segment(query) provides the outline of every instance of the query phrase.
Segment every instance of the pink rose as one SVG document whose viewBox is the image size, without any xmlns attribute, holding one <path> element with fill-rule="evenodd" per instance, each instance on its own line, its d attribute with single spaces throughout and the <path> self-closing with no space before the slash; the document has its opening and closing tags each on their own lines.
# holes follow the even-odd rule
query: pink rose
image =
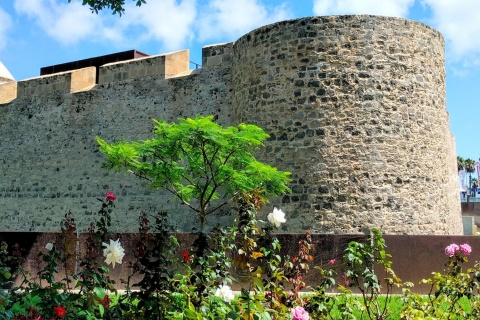
<svg viewBox="0 0 480 320">
<path fill-rule="evenodd" d="M 466 244 L 463 244 L 459 246 L 461 252 L 466 255 L 470 255 L 470 254 L 472 250 L 470 245 Z"/>
<path fill-rule="evenodd" d="M 109 191 L 108 193 L 107 191 L 105 195 L 106 199 L 106 200 L 111 201 L 117 200 L 116 199 L 116 197 L 114 193 Z"/>
<path fill-rule="evenodd" d="M 303 307 L 299 306 L 295 307 L 290 310 L 292 315 L 293 315 L 293 320 L 309 320 L 309 314 Z"/>
<path fill-rule="evenodd" d="M 457 244 L 451 244 L 445 248 L 445 253 L 446 255 L 451 257 L 454 256 L 457 251 L 461 249 L 460 248 Z"/>
<path fill-rule="evenodd" d="M 331 259 L 331 261 L 330 259 L 328 263 L 331 265 L 333 265 L 335 263 L 335 259 Z"/>
</svg>

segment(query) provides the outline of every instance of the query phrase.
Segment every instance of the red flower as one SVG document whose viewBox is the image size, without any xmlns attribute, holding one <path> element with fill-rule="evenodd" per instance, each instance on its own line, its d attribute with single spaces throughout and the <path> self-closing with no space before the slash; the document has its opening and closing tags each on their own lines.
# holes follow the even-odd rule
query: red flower
<svg viewBox="0 0 480 320">
<path fill-rule="evenodd" d="M 65 317 L 66 315 L 66 308 L 65 308 L 62 306 L 53 306 L 56 317 L 61 318 Z"/>
<path fill-rule="evenodd" d="M 191 259 L 188 252 L 187 251 L 183 251 L 182 253 L 182 257 L 185 263 L 191 262 L 190 261 Z"/>
<path fill-rule="evenodd" d="M 106 200 L 111 201 L 117 200 L 116 199 L 116 197 L 114 193 L 110 191 L 108 193 L 107 191 L 105 195 L 106 199 Z"/>
<path fill-rule="evenodd" d="M 103 305 L 105 308 L 109 308 L 111 300 L 110 299 L 108 295 L 105 295 L 103 299 L 98 299 L 99 303 Z"/>
<path fill-rule="evenodd" d="M 328 263 L 331 265 L 335 264 L 335 259 L 332 259 L 331 261 L 330 259 Z"/>
</svg>

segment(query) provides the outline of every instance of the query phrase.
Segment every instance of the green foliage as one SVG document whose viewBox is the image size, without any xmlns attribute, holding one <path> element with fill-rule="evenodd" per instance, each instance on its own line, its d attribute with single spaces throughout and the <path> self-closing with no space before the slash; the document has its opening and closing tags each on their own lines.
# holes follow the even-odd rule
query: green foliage
<svg viewBox="0 0 480 320">
<path fill-rule="evenodd" d="M 92 11 L 98 14 L 98 12 L 107 9 L 112 11 L 112 14 L 119 14 L 120 16 L 125 13 L 124 4 L 125 6 L 125 0 L 83 0 L 82 5 L 88 5 Z M 141 5 L 147 2 L 144 0 L 132 0 L 136 2 L 136 6 L 140 7 Z M 69 4 L 72 0 L 68 0 Z"/>
<path fill-rule="evenodd" d="M 340 303 L 340 299 L 328 294 L 327 295 L 327 290 L 335 285 L 335 278 L 336 273 L 334 269 L 330 268 L 325 269 L 318 265 L 316 268 L 318 272 L 317 280 L 318 284 L 313 290 L 314 294 L 308 298 L 305 308 L 310 314 L 311 317 L 315 319 L 325 319 L 329 317 L 336 306 Z M 352 314 L 349 311 L 348 314 Z"/>
<path fill-rule="evenodd" d="M 420 282 L 431 286 L 430 292 L 426 298 L 411 292 L 411 283 L 404 289 L 402 319 L 478 319 L 480 316 L 480 266 L 478 261 L 473 268 L 468 268 L 465 273 L 461 265 L 467 261 L 467 256 L 458 250 L 455 254 L 449 257 L 444 272 L 432 272 L 432 277 L 428 279 L 424 279 Z"/>
<path fill-rule="evenodd" d="M 0 244 L 0 320 L 7 319 L 13 315 L 12 311 L 7 311 L 7 305 L 11 304 L 10 295 L 7 291 L 3 290 L 8 285 L 12 282 L 13 274 L 11 263 L 15 258 L 9 255 L 7 242 L 1 241 Z"/>
<path fill-rule="evenodd" d="M 475 172 L 475 165 L 476 161 L 475 160 L 468 158 L 470 159 L 465 159 L 463 163 L 464 164 L 464 168 L 467 173 L 471 173 Z"/>
<path fill-rule="evenodd" d="M 391 255 L 386 252 L 386 244 L 380 231 L 372 228 L 371 233 L 370 243 L 361 243 L 354 241 L 350 242 L 344 253 L 344 267 L 346 270 L 345 276 L 351 287 L 357 288 L 361 292 L 363 303 L 363 310 L 369 319 L 387 319 L 390 313 L 385 303 L 383 306 L 378 301 L 383 286 L 388 301 L 393 286 L 401 287 L 402 282 L 396 275 L 391 267 Z M 378 267 L 382 268 L 386 276 L 383 282 L 379 280 L 374 270 Z M 345 287 L 340 287 L 344 294 L 350 294 L 350 290 Z M 350 308 L 346 304 L 345 309 Z"/>
<path fill-rule="evenodd" d="M 464 170 L 465 168 L 465 159 L 459 156 L 457 156 L 457 167 L 458 171 Z"/>
<path fill-rule="evenodd" d="M 308 232 L 305 239 L 300 240 L 298 253 L 291 258 L 282 254 L 279 240 L 272 235 L 273 225 L 260 226 L 263 222 L 256 219 L 256 210 L 263 200 L 256 191 L 238 197 L 238 227 L 225 230 L 218 229 L 209 234 L 201 233 L 197 245 L 179 255 L 177 239 L 170 233 L 165 213 L 161 213 L 153 217 L 155 222 L 151 225 L 145 212 L 140 215 L 139 239 L 136 245 L 135 260 L 131 265 L 131 274 L 126 282 L 126 294 L 117 296 L 109 277 L 109 270 L 101 261 L 101 255 L 98 250 L 102 240 L 111 238 L 109 223 L 113 207 L 112 201 L 102 201 L 99 220 L 91 226 L 87 256 L 81 259 L 81 270 L 74 273 L 76 293 L 67 287 L 67 279 L 58 280 L 58 270 L 62 265 L 68 270 L 68 259 L 69 237 L 75 230 L 74 220 L 67 214 L 62 225 L 62 233 L 50 250 L 43 251 L 38 255 L 43 266 L 36 278 L 22 282 L 26 286 L 7 290 L 1 303 L 0 319 L 57 319 L 55 308 L 62 307 L 66 312 L 64 319 L 199 319 L 241 319 L 254 320 L 291 319 L 290 310 L 299 305 L 309 312 L 311 319 L 474 319 L 480 318 L 480 301 L 479 294 L 480 268 L 478 264 L 464 273 L 461 266 L 468 258 L 459 252 L 449 258 L 445 273 L 434 272 L 432 278 L 422 281 L 432 286 L 431 294 L 426 297 L 411 293 L 411 284 L 406 283 L 403 297 L 388 295 L 392 286 L 401 284 L 391 269 L 390 255 L 385 251 L 385 242 L 380 232 L 374 229 L 371 238 L 366 243 L 350 242 L 343 255 L 344 283 L 338 287 L 342 294 L 336 295 L 327 294 L 327 289 L 335 285 L 334 259 L 327 268 L 316 266 L 318 285 L 309 296 L 300 296 L 299 291 L 306 287 L 302 277 L 309 271 L 315 247 Z M 232 301 L 223 299 L 217 292 L 220 285 L 233 283 L 237 280 L 229 273 L 233 266 L 243 275 L 242 282 L 247 284 Z M 5 243 L 1 248 L 0 255 L 3 265 L 11 260 Z M 130 280 L 137 275 L 142 275 L 143 279 L 133 287 L 141 290 L 136 292 L 131 291 Z M 4 280 L 9 278 L 9 268 L 0 270 Z M 381 282 L 376 273 L 380 267 L 386 277 Z M 351 287 L 360 291 L 361 295 L 352 295 Z M 197 250 L 205 250 L 199 255 Z"/>
<path fill-rule="evenodd" d="M 194 119 L 179 119 L 178 124 L 155 120 L 154 138 L 150 140 L 131 142 L 119 142 L 110 144 L 97 137 L 101 152 L 107 157 L 104 166 L 109 169 L 124 170 L 149 181 L 152 187 L 165 189 L 198 214 L 201 230 L 204 230 L 206 217 L 230 202 L 236 194 L 258 190 L 263 198 L 267 195 L 281 195 L 289 191 L 287 186 L 289 173 L 279 171 L 275 168 L 257 161 L 253 154 L 268 136 L 262 129 L 256 126 L 243 124 L 224 128 L 212 121 L 212 116 L 206 117 L 198 116 Z"/>
</svg>

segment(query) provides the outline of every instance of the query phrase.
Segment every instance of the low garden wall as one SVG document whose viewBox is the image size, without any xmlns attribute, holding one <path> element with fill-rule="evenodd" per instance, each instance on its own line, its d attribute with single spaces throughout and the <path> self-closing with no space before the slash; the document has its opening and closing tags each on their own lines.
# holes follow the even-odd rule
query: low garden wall
<svg viewBox="0 0 480 320">
<path fill-rule="evenodd" d="M 413 291 L 419 293 L 428 293 L 429 287 L 425 285 L 420 285 L 419 281 L 430 277 L 433 271 L 443 272 L 447 258 L 444 252 L 445 247 L 452 243 L 460 244 L 467 243 L 472 247 L 472 253 L 469 258 L 469 262 L 464 265 L 465 269 L 474 265 L 475 261 L 480 257 L 480 237 L 468 236 L 458 236 L 384 235 L 387 247 L 387 252 L 392 255 L 392 267 L 398 277 L 404 282 L 409 281 L 415 284 Z M 346 235 L 312 234 L 312 241 L 317 248 L 313 253 L 314 259 L 311 267 L 320 265 L 324 268 L 332 267 L 338 272 L 337 283 L 341 284 L 343 280 L 341 276 L 343 272 L 341 267 L 342 259 L 342 253 L 350 241 L 369 241 L 369 237 L 364 235 Z M 22 249 L 24 260 L 23 267 L 33 275 L 37 274 L 41 261 L 38 252 L 46 252 L 45 245 L 50 242 L 55 242 L 56 233 L 5 232 L 0 234 L 0 239 L 8 243 L 11 248 L 16 242 Z M 119 279 L 126 279 L 130 273 L 129 265 L 134 259 L 135 246 L 138 240 L 138 235 L 133 233 L 120 233 L 115 239 L 119 238 L 126 254 L 122 264 L 110 269 L 110 277 L 115 280 L 118 289 L 125 288 Z M 306 237 L 302 234 L 276 234 L 282 246 L 282 254 L 292 256 L 297 254 L 299 241 Z M 187 233 L 177 234 L 180 244 L 178 255 L 180 259 L 183 251 L 188 249 L 195 238 L 195 234 Z M 315 286 L 318 279 L 318 272 L 312 267 L 304 279 L 308 285 Z M 85 250 L 85 244 L 86 234 L 81 234 L 78 249 L 81 255 Z M 134 284 L 140 278 L 136 277 L 132 280 Z M 240 284 L 232 286 L 238 290 Z M 330 260 L 335 260 L 334 264 L 330 264 Z"/>
</svg>

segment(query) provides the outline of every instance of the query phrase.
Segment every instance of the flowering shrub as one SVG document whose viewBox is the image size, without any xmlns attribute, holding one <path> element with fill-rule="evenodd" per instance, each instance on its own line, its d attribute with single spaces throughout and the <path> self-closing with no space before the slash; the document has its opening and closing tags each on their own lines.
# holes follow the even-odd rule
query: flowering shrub
<svg viewBox="0 0 480 320">
<path fill-rule="evenodd" d="M 308 320 L 310 319 L 309 314 L 303 307 L 299 306 L 295 307 L 290 310 L 293 317 L 293 320 Z"/>
<path fill-rule="evenodd" d="M 453 243 L 447 246 L 444 251 L 448 258 L 444 272 L 432 272 L 432 278 L 422 280 L 421 283 L 430 285 L 430 292 L 427 299 L 417 294 L 412 293 L 411 288 L 414 284 L 408 283 L 406 288 L 404 289 L 402 319 L 478 319 L 480 316 L 480 300 L 478 295 L 480 286 L 480 265 L 477 261 L 473 267 L 463 271 L 462 264 L 468 261 L 467 256 L 471 254 L 472 250 L 471 246 L 467 244 L 458 245 Z M 451 317 L 455 314 L 455 318 Z"/>
<path fill-rule="evenodd" d="M 227 285 L 220 285 L 219 288 L 217 288 L 215 292 L 215 296 L 219 298 L 228 303 L 232 302 L 235 297 L 231 288 Z"/>
<path fill-rule="evenodd" d="M 74 228 L 74 222 L 67 213 L 62 234 L 54 243 L 48 243 L 40 255 L 44 266 L 38 277 L 43 283 L 30 282 L 22 293 L 11 290 L 1 301 L 8 319 L 42 320 L 51 319 L 273 319 L 303 320 L 333 318 L 330 312 L 338 308 L 342 319 L 354 319 L 353 309 L 357 309 L 374 319 L 388 319 L 390 315 L 387 305 L 378 305 L 380 282 L 371 265 L 384 266 L 384 273 L 388 276 L 383 284 L 387 288 L 401 282 L 394 275 L 381 233 L 374 229 L 370 241 L 364 243 L 350 242 L 343 255 L 343 283 L 338 286 L 342 294 L 337 296 L 327 295 L 325 290 L 335 285 L 335 269 L 341 266 L 335 259 L 325 260 L 325 269 L 317 265 L 319 287 L 309 289 L 314 293 L 307 297 L 300 297 L 298 292 L 306 287 L 303 278 L 313 260 L 314 246 L 309 232 L 298 244 L 298 252 L 294 257 L 280 256 L 280 243 L 271 233 L 275 225 L 272 218 L 262 227 L 262 221 L 255 219 L 255 196 L 245 196 L 242 206 L 250 213 L 245 213 L 239 229 L 231 228 L 228 233 L 218 230 L 203 239 L 209 243 L 202 258 L 192 249 L 178 252 L 176 239 L 161 226 L 166 222 L 164 214 L 157 215 L 152 226 L 144 212 L 140 216 L 140 241 L 135 245 L 137 261 L 131 262 L 131 273 L 144 275 L 140 283 L 131 285 L 141 291 L 130 292 L 130 275 L 126 282 L 126 292 L 113 303 L 108 292 L 115 293 L 106 265 L 122 263 L 125 253 L 119 239 L 113 240 L 108 225 L 113 202 L 105 198 L 102 203 L 101 217 L 89 233 L 90 249 L 75 277 L 79 279 L 74 287 L 79 293 L 69 290 L 65 281 L 55 282 L 56 269 L 66 261 L 67 256 L 61 251 L 69 246 L 61 245 Z M 456 314 L 458 319 L 472 319 L 480 316 L 480 305 L 477 290 L 480 269 L 478 265 L 464 273 L 460 269 L 473 249 L 467 244 L 451 244 L 444 249 L 448 259 L 447 268 L 444 274 L 434 273 L 434 278 L 423 281 L 432 285 L 433 290 L 427 302 L 421 297 L 411 293 L 410 286 L 404 289 L 402 319 L 450 319 L 450 314 Z M 252 277 L 247 279 L 248 289 L 243 288 L 237 298 L 228 284 L 233 278 L 227 271 L 232 265 L 231 252 L 242 253 L 243 258 L 237 261 Z M 349 297 L 351 287 L 356 287 L 362 295 L 363 308 Z M 468 313 L 458 303 L 463 298 L 470 302 Z M 439 307 L 440 303 L 452 306 L 448 311 Z M 286 220 L 283 211 L 280 220 Z M 257 239 L 251 236 L 259 231 Z M 246 263 L 247 254 L 252 263 Z"/>
<path fill-rule="evenodd" d="M 59 318 L 64 318 L 66 316 L 67 312 L 66 308 L 65 308 L 62 306 L 56 306 L 54 307 L 53 307 L 55 314 L 56 317 Z"/>
<path fill-rule="evenodd" d="M 53 244 L 51 243 L 47 243 L 45 247 L 48 251 L 51 251 L 53 248 Z"/>
<path fill-rule="evenodd" d="M 274 208 L 273 212 L 269 213 L 267 217 L 268 220 L 274 227 L 279 228 L 281 224 L 286 222 L 285 215 L 285 214 L 282 210 L 275 208 Z"/>
<path fill-rule="evenodd" d="M 463 244 L 458 247 L 460 247 L 460 251 L 464 254 L 469 256 L 472 251 L 471 246 L 467 244 Z"/>
<path fill-rule="evenodd" d="M 182 258 L 185 263 L 189 263 L 191 260 L 191 258 L 188 252 L 187 251 L 183 251 L 182 254 Z"/>
<path fill-rule="evenodd" d="M 446 255 L 451 257 L 454 256 L 457 251 L 461 249 L 460 248 L 457 244 L 451 244 L 445 248 L 445 253 Z"/>
<path fill-rule="evenodd" d="M 110 243 L 108 244 L 104 242 L 101 244 L 106 248 L 103 250 L 103 254 L 106 259 L 105 262 L 108 266 L 108 264 L 112 264 L 113 269 L 115 267 L 115 263 L 121 264 L 124 256 L 125 255 L 124 250 L 119 241 L 119 239 L 115 240 L 117 241 L 110 240 Z"/>
<path fill-rule="evenodd" d="M 109 308 L 110 306 L 111 301 L 108 295 L 105 295 L 103 299 L 98 299 L 98 302 L 105 308 Z"/>
<path fill-rule="evenodd" d="M 107 201 L 115 201 L 116 199 L 116 195 L 114 193 L 109 191 L 108 193 L 107 191 L 105 196 Z"/>
</svg>

